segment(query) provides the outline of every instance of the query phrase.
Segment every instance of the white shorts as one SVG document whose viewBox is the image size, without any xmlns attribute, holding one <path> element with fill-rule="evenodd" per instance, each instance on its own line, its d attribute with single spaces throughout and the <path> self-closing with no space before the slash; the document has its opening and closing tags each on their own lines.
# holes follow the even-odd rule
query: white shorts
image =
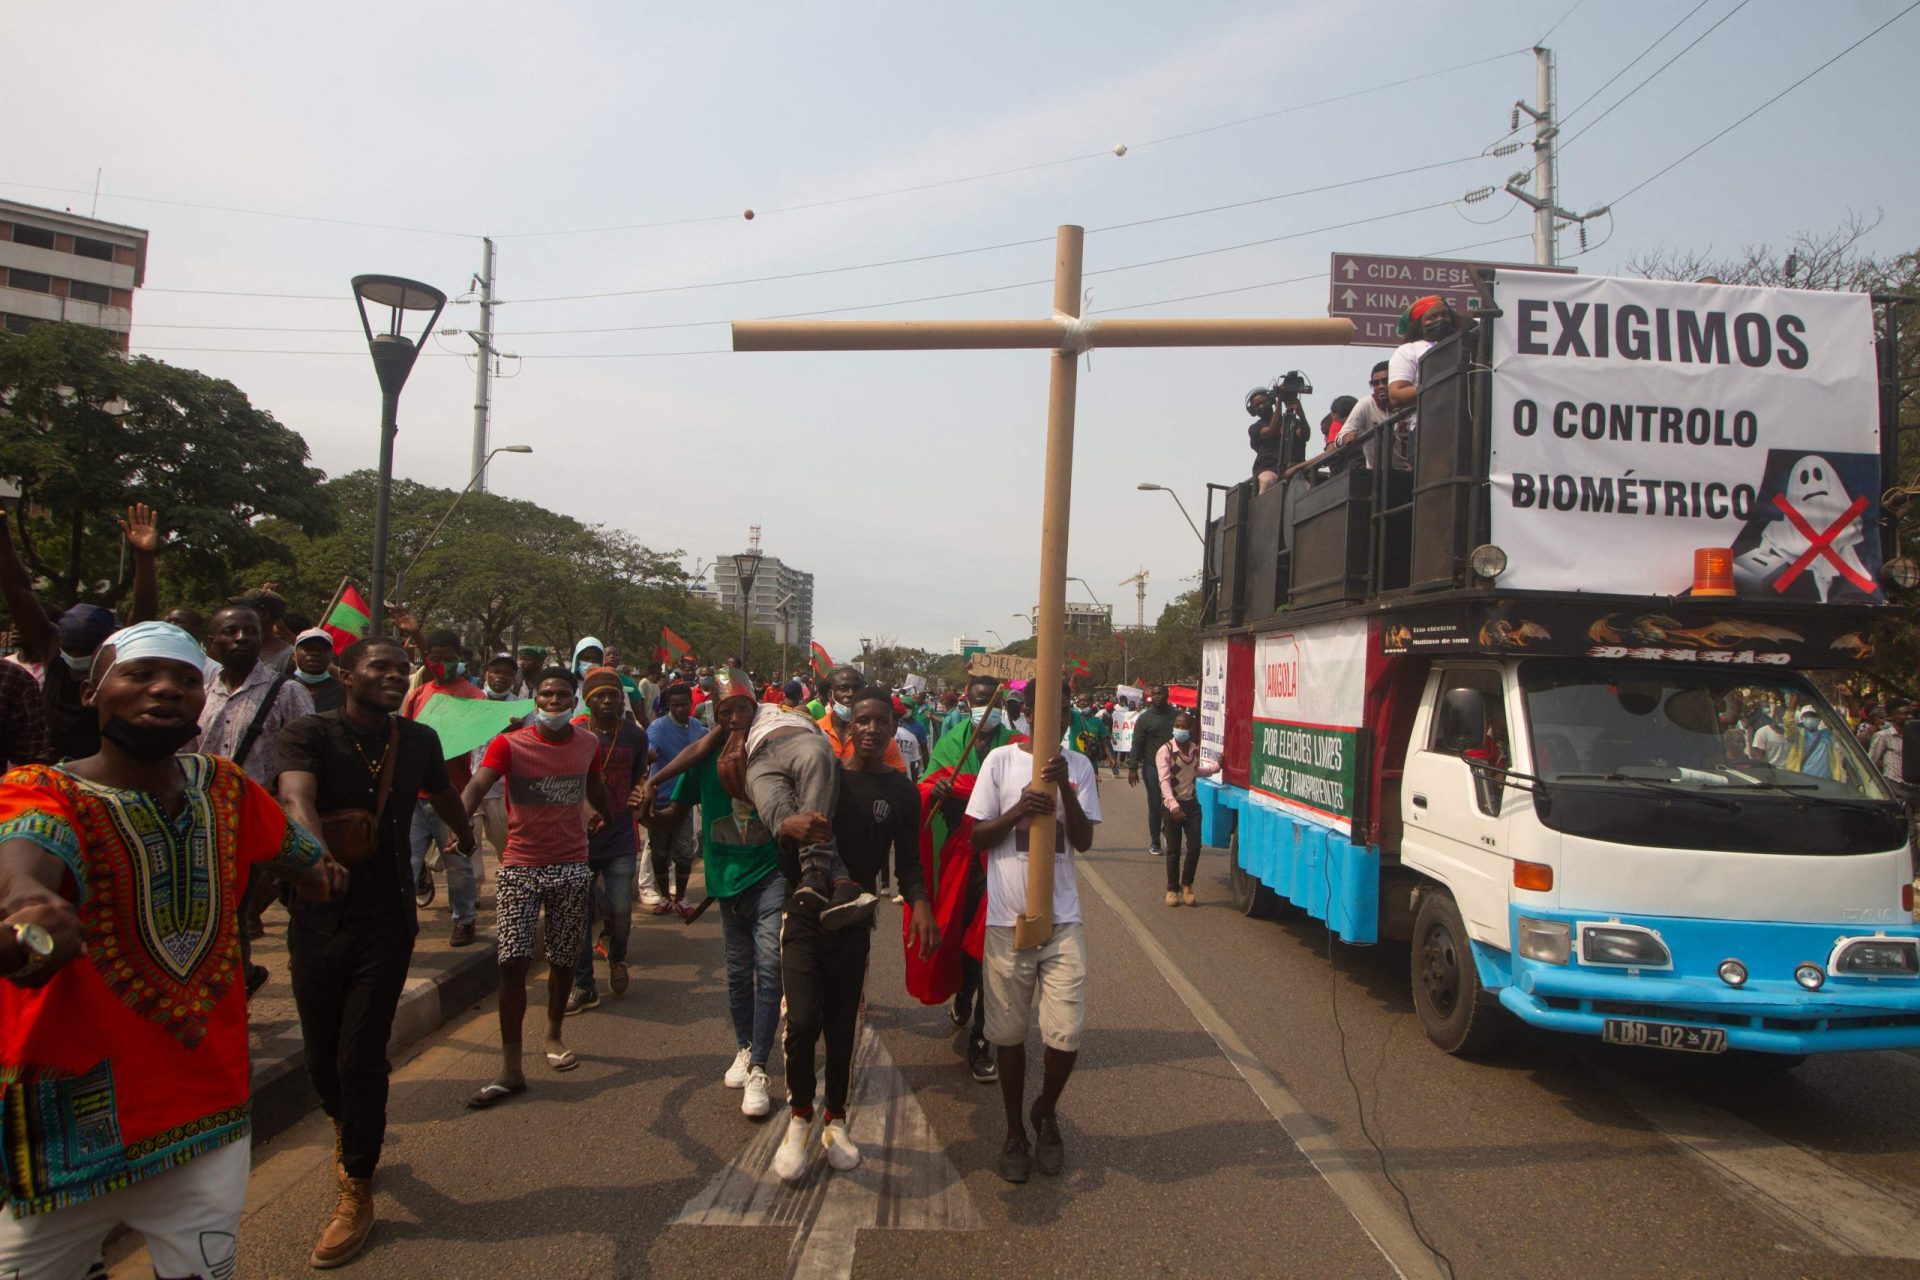
<svg viewBox="0 0 1920 1280">
<path fill-rule="evenodd" d="M 142 1235 L 156 1276 L 227 1280 L 235 1275 L 238 1230 L 250 1171 L 250 1138 L 244 1137 L 151 1178 L 63 1208 L 25 1218 L 15 1218 L 9 1210 L 0 1209 L 0 1276 L 41 1277 L 82 1277 L 99 1257 L 106 1238 L 121 1224 Z"/>
<path fill-rule="evenodd" d="M 1026 1043 L 1037 992 L 1039 1028 L 1044 1045 L 1066 1052 L 1078 1051 L 1084 1029 L 1087 959 L 1081 923 L 1057 924 L 1046 945 L 1022 951 L 1015 950 L 1013 927 L 987 927 L 983 952 L 984 1036 L 991 1043 L 1005 1047 Z"/>
</svg>

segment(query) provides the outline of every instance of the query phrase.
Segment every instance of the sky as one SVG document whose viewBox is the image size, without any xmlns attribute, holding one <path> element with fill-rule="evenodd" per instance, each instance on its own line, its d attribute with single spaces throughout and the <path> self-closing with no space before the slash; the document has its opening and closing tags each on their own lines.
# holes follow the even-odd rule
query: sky
<svg viewBox="0 0 1920 1280">
<path fill-rule="evenodd" d="M 1660 248 L 1726 252 L 1835 228 L 1853 211 L 1882 219 L 1862 247 L 1890 255 L 1920 246 L 1918 13 L 1903 17 L 1808 82 L 1636 192 L 1633 188 L 1902 11 L 1910 0 L 1558 0 L 1104 3 L 614 5 L 570 2 L 295 6 L 15 0 L 0 9 L 15 126 L 0 132 L 0 195 L 149 229 L 147 285 L 135 298 L 134 350 L 231 380 L 309 443 L 315 465 L 333 476 L 376 464 L 379 397 L 347 282 L 356 273 L 408 275 L 466 299 L 485 235 L 498 238 L 496 348 L 515 355 L 496 384 L 491 442 L 535 449 L 495 459 L 489 485 L 703 563 L 743 547 L 756 524 L 767 552 L 816 575 L 815 637 L 840 656 L 869 636 L 944 651 L 956 635 L 1015 641 L 1036 596 L 1048 356 L 1043 352 L 730 353 L 726 320 L 829 310 L 855 318 L 1030 318 L 1049 314 L 1055 227 L 1084 225 L 1088 315 L 1318 317 L 1327 314 L 1329 254 L 1349 252 L 1533 261 L 1530 213 L 1498 188 L 1532 153 L 1498 156 L 1516 100 L 1535 100 L 1535 42 L 1555 51 L 1562 120 L 1561 205 L 1576 212 L 1614 206 L 1560 250 L 1582 273 L 1609 274 Z M 1208 482 L 1237 483 L 1249 470 L 1244 395 L 1290 368 L 1310 376 L 1314 421 L 1337 394 L 1361 395 L 1379 347 L 1093 351 L 1080 370 L 1071 530 L 1069 598 L 1113 604 L 1116 623 L 1134 621 L 1133 573 L 1147 569 L 1146 621 L 1197 579 L 1201 548 L 1162 483 L 1201 520 Z M 473 341 L 445 332 L 432 338 L 401 399 L 396 474 L 453 489 L 471 476 Z M 478 323 L 471 301 L 448 306 L 442 330 Z"/>
</svg>

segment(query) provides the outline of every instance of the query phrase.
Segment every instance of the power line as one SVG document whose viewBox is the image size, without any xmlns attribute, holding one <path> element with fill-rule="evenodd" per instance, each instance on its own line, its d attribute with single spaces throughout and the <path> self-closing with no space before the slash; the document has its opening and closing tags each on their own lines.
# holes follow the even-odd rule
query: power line
<svg viewBox="0 0 1920 1280">
<path fill-rule="evenodd" d="M 1632 196 L 1792 92 L 1920 6 L 1920 0 L 1915 0 L 1896 14 L 1696 146 L 1611 201 L 1614 206 Z"/>
<path fill-rule="evenodd" d="M 570 295 L 555 295 L 502 300 L 521 304 L 564 302 L 647 295 L 776 282 L 912 264 L 1053 242 L 1051 235 L 885 260 L 761 276 Z M 1473 162 L 1485 158 L 1477 154 L 1239 201 L 1090 228 L 1086 234 L 1094 235 L 1255 206 Z M 576 330 L 510 331 L 515 334 L 542 332 L 595 332 L 589 328 Z"/>
<path fill-rule="evenodd" d="M 1750 0 L 1739 0 L 1738 4 L 1682 48 L 1641 82 L 1609 106 L 1598 116 L 1573 135 L 1559 144 L 1562 150 L 1601 122 L 1616 109 L 1635 95 L 1727 21 L 1747 6 Z"/>
<path fill-rule="evenodd" d="M 920 183 L 805 202 L 756 209 L 757 216 L 799 212 L 944 188 L 1082 162 L 1201 136 L 1397 88 L 1470 69 L 1528 51 L 1509 50 L 1462 63 L 1252 115 L 1116 147 Z M 81 195 L 103 195 L 110 199 L 241 215 L 406 233 L 472 239 L 480 238 L 484 232 L 407 225 L 113 192 L 49 184 L 0 181 L 0 186 Z M 729 212 L 629 223 L 504 233 L 494 239 L 553 237 L 655 229 L 739 220 L 741 213 Z M 297 296 L 293 295 L 254 295 L 224 291 L 173 290 L 177 292 L 225 293 L 229 296 Z"/>
<path fill-rule="evenodd" d="M 1708 4 L 1711 0 L 1700 0 L 1697 4 L 1633 59 L 1622 67 L 1580 103 L 1562 116 L 1559 122 L 1563 125 L 1603 93 Z"/>
<path fill-rule="evenodd" d="M 1575 0 L 1575 2 L 1568 10 L 1534 41 L 1534 47 L 1544 45 L 1548 37 L 1563 24 L 1576 11 L 1581 7 L 1583 0 Z"/>
</svg>

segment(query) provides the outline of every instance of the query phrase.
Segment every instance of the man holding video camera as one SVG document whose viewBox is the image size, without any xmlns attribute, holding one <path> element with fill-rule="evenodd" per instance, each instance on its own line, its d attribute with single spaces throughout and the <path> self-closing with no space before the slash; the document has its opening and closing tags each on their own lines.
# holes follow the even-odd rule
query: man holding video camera
<svg viewBox="0 0 1920 1280">
<path fill-rule="evenodd" d="M 1258 388 L 1248 394 L 1245 407 L 1254 420 L 1248 428 L 1250 446 L 1255 454 L 1252 471 L 1261 493 L 1273 486 L 1288 467 L 1304 458 L 1311 431 L 1300 404 L 1300 396 L 1312 393 L 1311 382 L 1297 369 L 1275 379 L 1268 387 Z"/>
</svg>

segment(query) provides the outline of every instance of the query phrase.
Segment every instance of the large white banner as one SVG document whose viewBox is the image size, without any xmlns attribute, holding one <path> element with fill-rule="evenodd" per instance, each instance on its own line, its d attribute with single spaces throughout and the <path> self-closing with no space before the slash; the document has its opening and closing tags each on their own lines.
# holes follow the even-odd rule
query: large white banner
<svg viewBox="0 0 1920 1280">
<path fill-rule="evenodd" d="M 1358 771 L 1356 732 L 1364 720 L 1368 627 L 1366 619 L 1352 619 L 1257 636 L 1249 786 L 1288 807 L 1303 810 L 1350 833 Z"/>
<path fill-rule="evenodd" d="M 1695 548 L 1732 547 L 1738 595 L 1756 599 L 1851 602 L 1880 598 L 1878 394 L 1871 303 L 1866 295 L 1506 271 L 1497 276 L 1491 424 L 1492 538 L 1510 557 L 1501 587 L 1673 596 L 1690 590 Z"/>
<path fill-rule="evenodd" d="M 1208 760 L 1216 762 L 1222 759 L 1225 749 L 1226 720 L 1225 701 L 1226 693 L 1228 642 L 1224 639 L 1203 641 L 1201 660 L 1201 678 L 1198 704 L 1202 754 Z"/>
</svg>

